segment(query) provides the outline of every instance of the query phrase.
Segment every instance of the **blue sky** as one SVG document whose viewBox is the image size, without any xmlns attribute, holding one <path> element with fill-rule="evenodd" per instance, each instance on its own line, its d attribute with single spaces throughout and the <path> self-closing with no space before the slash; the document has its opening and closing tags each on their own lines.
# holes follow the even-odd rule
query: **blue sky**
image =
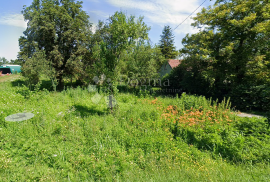
<svg viewBox="0 0 270 182">
<path fill-rule="evenodd" d="M 165 25 L 169 25 L 173 29 L 192 13 L 205 0 L 131 0 L 83 0 L 83 10 L 87 12 L 90 17 L 90 21 L 95 25 L 100 20 L 105 20 L 116 11 L 124 11 L 127 15 L 144 16 L 144 22 L 151 27 L 149 34 L 149 36 L 153 44 L 157 44 L 159 42 L 160 36 Z M 16 59 L 19 48 L 18 40 L 27 26 L 27 23 L 25 22 L 21 13 L 24 5 L 29 6 L 32 2 L 32 0 L 12 0 L 4 1 L 1 0 L 0 5 L 0 57 L 4 57 L 8 59 Z M 181 41 L 187 33 L 194 33 L 198 32 L 198 29 L 194 29 L 191 25 L 193 19 L 189 18 L 173 32 L 175 37 L 175 44 L 178 50 L 182 47 Z M 198 13 L 202 7 L 206 7 L 213 4 L 215 2 L 208 0 L 195 12 L 192 17 Z"/>
</svg>

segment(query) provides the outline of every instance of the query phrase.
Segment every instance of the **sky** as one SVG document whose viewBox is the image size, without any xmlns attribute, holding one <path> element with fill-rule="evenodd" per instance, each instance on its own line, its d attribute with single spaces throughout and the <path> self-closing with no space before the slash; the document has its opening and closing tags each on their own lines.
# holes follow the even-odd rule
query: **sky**
<svg viewBox="0 0 270 182">
<path fill-rule="evenodd" d="M 83 0 L 83 9 L 90 17 L 90 21 L 93 25 L 97 24 L 98 20 L 106 21 L 108 17 L 112 15 L 117 11 L 122 11 L 129 15 L 134 15 L 137 17 L 142 16 L 144 17 L 144 21 L 151 29 L 149 32 L 149 36 L 153 44 L 158 44 L 164 26 L 169 25 L 173 30 L 175 45 L 177 49 L 183 48 L 181 42 L 187 33 L 192 34 L 198 32 L 199 30 L 191 26 L 192 21 L 191 17 L 194 17 L 204 7 L 208 7 L 209 5 L 213 5 L 214 1 L 207 0 L 193 15 L 186 20 L 185 19 L 201 5 L 205 0 Z M 23 32 L 26 30 L 27 24 L 24 20 L 23 16 L 21 13 L 24 5 L 30 6 L 33 0 L 0 0 L 0 57 L 4 57 L 9 60 L 12 59 L 16 59 L 19 51 L 19 45 L 18 40 L 20 36 L 23 36 Z M 177 26 L 184 21 L 178 28 Z"/>
</svg>

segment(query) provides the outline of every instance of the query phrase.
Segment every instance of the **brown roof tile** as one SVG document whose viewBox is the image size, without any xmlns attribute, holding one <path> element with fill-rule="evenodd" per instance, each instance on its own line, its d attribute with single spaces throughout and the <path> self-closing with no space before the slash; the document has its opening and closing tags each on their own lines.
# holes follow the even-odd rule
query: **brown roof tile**
<svg viewBox="0 0 270 182">
<path fill-rule="evenodd" d="M 181 60 L 179 60 L 169 59 L 168 61 L 169 65 L 173 68 L 177 67 L 181 62 Z"/>
</svg>

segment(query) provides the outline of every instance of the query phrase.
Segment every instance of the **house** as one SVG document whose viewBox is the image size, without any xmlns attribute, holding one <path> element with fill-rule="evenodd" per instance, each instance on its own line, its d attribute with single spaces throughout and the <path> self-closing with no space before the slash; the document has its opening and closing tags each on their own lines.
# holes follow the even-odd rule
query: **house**
<svg viewBox="0 0 270 182">
<path fill-rule="evenodd" d="M 165 75 L 170 73 L 173 69 L 174 68 L 176 68 L 181 62 L 181 60 L 170 59 L 165 63 L 163 64 L 159 72 L 161 78 L 165 76 Z"/>
<path fill-rule="evenodd" d="M 5 64 L 5 65 L 0 66 L 0 72 L 2 72 L 2 74 L 13 74 L 20 73 L 21 71 L 21 66 L 19 65 L 9 65 Z"/>
</svg>

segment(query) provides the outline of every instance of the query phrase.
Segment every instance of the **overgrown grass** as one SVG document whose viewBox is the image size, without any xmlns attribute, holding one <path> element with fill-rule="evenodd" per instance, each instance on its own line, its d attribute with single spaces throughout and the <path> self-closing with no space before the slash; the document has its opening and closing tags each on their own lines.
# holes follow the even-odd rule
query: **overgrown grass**
<svg viewBox="0 0 270 182">
<path fill-rule="evenodd" d="M 21 76 L 18 74 L 12 74 L 10 75 L 4 75 L 0 76 L 0 82 L 3 82 L 9 80 L 15 80 Z"/>
<path fill-rule="evenodd" d="M 140 97 L 127 93 L 120 93 L 116 99 L 119 106 L 112 115 L 107 108 L 103 94 L 98 104 L 93 103 L 92 98 L 97 97 L 96 93 L 89 93 L 86 89 L 78 88 L 65 90 L 61 92 L 38 91 L 34 92 L 29 91 L 27 87 L 19 86 L 15 83 L 5 82 L 0 84 L 0 171 L 0 181 L 109 181 L 225 181 L 269 181 L 270 173 L 268 148 L 269 144 L 269 131 L 264 120 L 242 119 L 235 116 L 230 110 L 227 102 L 218 104 L 202 97 L 198 97 L 185 95 L 178 98 L 154 98 L 150 96 Z M 32 112 L 36 116 L 30 120 L 19 122 L 6 122 L 4 117 L 21 112 Z M 256 151 L 250 150 L 253 145 Z M 259 145 L 262 152 L 257 151 Z M 240 145 L 236 145 L 240 139 Z"/>
</svg>

